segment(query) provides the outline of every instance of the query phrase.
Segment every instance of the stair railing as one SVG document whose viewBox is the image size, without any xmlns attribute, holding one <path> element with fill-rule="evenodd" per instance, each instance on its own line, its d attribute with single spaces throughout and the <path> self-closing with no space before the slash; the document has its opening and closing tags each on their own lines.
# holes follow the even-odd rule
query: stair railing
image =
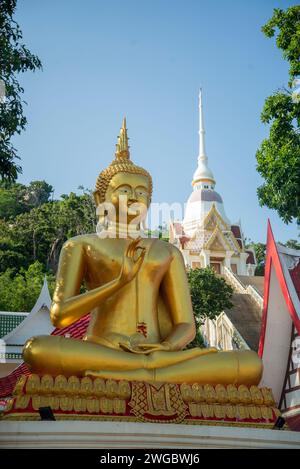
<svg viewBox="0 0 300 469">
<path fill-rule="evenodd" d="M 250 285 L 249 284 L 246 288 L 245 286 L 239 279 L 230 269 L 225 266 L 224 267 L 224 274 L 225 276 L 235 289 L 238 293 L 247 294 L 249 295 L 252 300 L 256 303 L 260 310 L 262 310 L 263 306 L 263 298 L 261 294 L 254 286 Z"/>
</svg>

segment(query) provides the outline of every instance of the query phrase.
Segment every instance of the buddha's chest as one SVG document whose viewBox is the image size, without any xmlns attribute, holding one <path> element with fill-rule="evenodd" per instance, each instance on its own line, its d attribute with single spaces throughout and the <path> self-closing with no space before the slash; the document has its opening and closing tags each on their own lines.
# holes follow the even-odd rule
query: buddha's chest
<svg viewBox="0 0 300 469">
<path fill-rule="evenodd" d="M 102 240 L 98 244 L 90 245 L 86 250 L 86 280 L 93 284 L 93 286 L 99 285 L 110 281 L 118 276 L 121 271 L 125 256 L 128 256 L 127 249 L 129 242 L 126 240 Z M 167 248 L 155 240 L 142 240 L 138 245 L 145 250 L 145 254 L 143 262 L 138 274 L 139 281 L 149 281 L 154 282 L 160 280 L 168 268 L 171 261 L 171 257 Z M 141 249 L 137 249 L 132 258 L 133 263 L 137 260 L 141 253 Z"/>
</svg>

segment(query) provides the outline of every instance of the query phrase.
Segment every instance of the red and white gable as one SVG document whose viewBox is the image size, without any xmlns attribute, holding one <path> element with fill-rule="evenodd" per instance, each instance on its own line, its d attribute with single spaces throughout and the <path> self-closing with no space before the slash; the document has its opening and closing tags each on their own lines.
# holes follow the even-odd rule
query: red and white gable
<svg viewBox="0 0 300 469">
<path fill-rule="evenodd" d="M 290 249 L 276 243 L 269 222 L 267 240 L 263 314 L 259 351 L 259 355 L 263 358 L 264 370 L 261 384 L 272 388 L 276 401 L 292 428 L 300 430 L 300 250 Z"/>
</svg>

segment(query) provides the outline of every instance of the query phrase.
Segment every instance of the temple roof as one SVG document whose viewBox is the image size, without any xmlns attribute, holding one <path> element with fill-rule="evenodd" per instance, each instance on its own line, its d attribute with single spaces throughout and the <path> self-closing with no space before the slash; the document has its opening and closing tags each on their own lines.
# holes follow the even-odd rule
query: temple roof
<svg viewBox="0 0 300 469">
<path fill-rule="evenodd" d="M 290 274 L 294 287 L 299 299 L 300 299 L 300 262 L 298 262 L 298 263 L 294 268 L 290 270 Z"/>
<path fill-rule="evenodd" d="M 209 189 L 204 189 L 200 190 L 194 190 L 189 198 L 189 202 L 205 201 L 210 202 L 218 202 L 222 205 L 223 201 L 221 197 L 216 191 Z"/>
<path fill-rule="evenodd" d="M 241 233 L 240 226 L 238 225 L 231 225 L 231 230 L 233 233 L 236 239 L 240 239 L 242 238 Z"/>
<path fill-rule="evenodd" d="M 15 385 L 19 377 L 24 374 L 26 375 L 31 374 L 26 364 L 22 363 L 14 370 L 7 376 L 0 378 L 0 397 L 6 397 L 12 394 Z M 55 328 L 51 334 L 51 335 L 55 335 L 64 336 L 76 339 L 82 339 L 86 333 L 90 318 L 90 314 L 89 313 L 73 324 L 62 329 Z"/>
<path fill-rule="evenodd" d="M 6 331 L 1 337 L 7 345 L 19 345 L 23 346 L 27 339 L 33 335 L 33 332 L 36 335 L 50 334 L 54 328 L 50 320 L 49 309 L 50 311 L 51 299 L 46 278 L 45 279 L 40 294 L 35 304 L 30 313 L 2 313 L 3 319 L 3 332 Z M 4 317 L 7 315 L 8 319 Z"/>
<path fill-rule="evenodd" d="M 4 337 L 12 331 L 27 317 L 29 313 L 25 312 L 2 312 L 1 310 L 0 315 L 0 338 Z"/>
<path fill-rule="evenodd" d="M 254 253 L 252 251 L 248 250 L 245 251 L 249 254 L 246 261 L 246 264 L 252 264 L 252 265 L 256 264 L 254 256 Z"/>
</svg>

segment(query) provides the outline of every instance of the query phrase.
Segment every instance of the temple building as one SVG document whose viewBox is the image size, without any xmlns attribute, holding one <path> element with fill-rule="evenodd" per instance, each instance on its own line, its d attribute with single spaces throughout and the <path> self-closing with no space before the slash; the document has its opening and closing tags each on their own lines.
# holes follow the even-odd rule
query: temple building
<svg viewBox="0 0 300 469">
<path fill-rule="evenodd" d="M 246 276 L 254 276 L 256 261 L 254 251 L 245 248 L 244 237 L 240 223 L 231 223 L 225 212 L 223 201 L 221 195 L 215 191 L 216 182 L 213 174 L 208 165 L 208 158 L 206 153 L 202 98 L 202 93 L 200 89 L 199 100 L 199 147 L 198 166 L 193 176 L 192 183 L 193 190 L 185 206 L 185 213 L 183 221 L 174 221 L 170 223 L 170 242 L 174 244 L 182 251 L 187 268 L 193 268 L 210 266 L 219 274 L 224 274 L 226 269 L 231 270 L 234 274 Z"/>
</svg>

